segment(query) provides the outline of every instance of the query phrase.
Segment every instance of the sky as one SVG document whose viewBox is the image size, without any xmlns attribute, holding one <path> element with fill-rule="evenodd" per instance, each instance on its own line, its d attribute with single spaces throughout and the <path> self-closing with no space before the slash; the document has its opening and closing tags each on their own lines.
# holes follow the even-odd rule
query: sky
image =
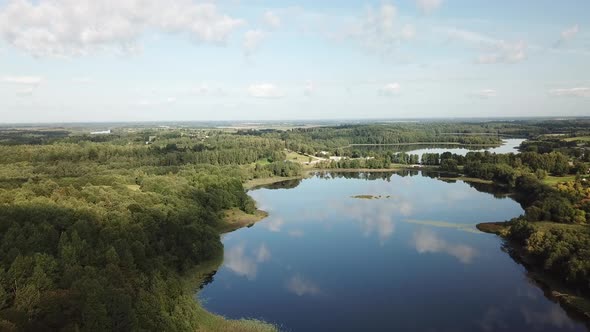
<svg viewBox="0 0 590 332">
<path fill-rule="evenodd" d="M 219 1 L 168 0 L 0 0 L 0 123 L 50 122 L 264 120 L 556 116 L 589 116 L 590 109 L 590 0 L 470 0 L 320 1 L 306 0 L 294 1 L 233 0 Z"/>
</svg>

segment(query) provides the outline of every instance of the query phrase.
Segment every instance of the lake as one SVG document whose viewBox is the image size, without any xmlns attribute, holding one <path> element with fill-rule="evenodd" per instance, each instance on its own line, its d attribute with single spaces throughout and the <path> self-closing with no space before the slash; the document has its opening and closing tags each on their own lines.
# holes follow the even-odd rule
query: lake
<svg viewBox="0 0 590 332">
<path fill-rule="evenodd" d="M 441 154 L 445 152 L 450 152 L 459 155 L 465 155 L 469 152 L 479 152 L 488 151 L 491 153 L 518 153 L 518 148 L 525 139 L 512 139 L 504 139 L 502 145 L 497 147 L 491 147 L 472 145 L 460 145 L 438 144 L 421 144 L 399 145 L 379 145 L 369 146 L 371 145 L 355 146 L 350 147 L 347 149 L 362 150 L 386 151 L 403 152 L 410 154 L 416 154 L 420 156 L 425 153 L 437 153 Z"/>
<path fill-rule="evenodd" d="M 436 145 L 431 145 L 431 147 L 426 147 L 414 149 L 407 153 L 422 155 L 424 153 L 439 153 L 441 154 L 448 151 L 449 152 L 460 155 L 466 155 L 467 152 L 486 151 L 493 153 L 518 153 L 517 149 L 520 145 L 526 139 L 504 139 L 502 145 L 498 147 L 487 147 L 465 146 L 456 147 L 451 146 L 447 147 L 439 147 Z"/>
<path fill-rule="evenodd" d="M 305 180 L 286 183 L 283 190 L 280 185 L 250 191 L 260 208 L 269 212 L 269 217 L 250 228 L 245 228 L 223 236 L 224 261 L 210 282 L 197 294 L 206 309 L 230 318 L 256 318 L 277 324 L 285 331 L 586 331 L 585 326 L 571 317 L 557 304 L 545 297 L 543 291 L 527 277 L 526 270 L 503 251 L 503 242 L 498 236 L 478 232 L 474 225 L 480 222 L 507 220 L 524 212 L 518 203 L 492 187 L 461 182 L 447 183 L 418 172 L 388 174 L 351 174 L 321 173 Z M 373 199 L 355 198 L 360 195 L 373 195 Z"/>
</svg>

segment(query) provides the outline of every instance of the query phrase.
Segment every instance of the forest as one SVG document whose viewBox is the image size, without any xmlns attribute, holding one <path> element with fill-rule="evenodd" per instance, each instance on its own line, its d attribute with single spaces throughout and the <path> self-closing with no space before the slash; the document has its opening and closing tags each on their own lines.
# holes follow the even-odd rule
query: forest
<svg viewBox="0 0 590 332">
<path fill-rule="evenodd" d="M 392 123 L 269 130 L 239 130 L 181 127 L 177 128 L 117 127 L 109 135 L 92 135 L 87 132 L 66 128 L 0 128 L 0 331 L 195 331 L 202 327 L 199 317 L 200 308 L 185 280 L 196 267 L 222 254 L 220 234 L 224 211 L 238 209 L 246 213 L 254 213 L 257 204 L 245 193 L 244 182 L 254 179 L 298 176 L 311 166 L 287 159 L 289 152 L 311 157 L 322 155 L 346 157 L 337 161 L 322 161 L 312 168 L 388 168 L 394 165 L 422 164 L 496 182 L 521 194 L 520 202 L 526 207 L 526 214 L 511 222 L 510 237 L 522 242 L 551 271 L 568 283 L 590 293 L 590 233 L 564 230 L 539 231 L 532 224 L 542 221 L 585 226 L 590 215 L 590 190 L 584 177 L 589 167 L 588 143 L 555 139 L 549 135 L 573 137 L 589 133 L 590 122 L 525 121 L 521 122 Z M 504 136 L 529 138 L 521 153 L 501 155 L 475 152 L 462 156 L 446 153 L 421 156 L 387 150 L 354 150 L 354 144 L 453 143 L 482 146 L 498 146 Z M 553 186 L 543 183 L 547 177 L 570 175 L 575 179 Z"/>
</svg>

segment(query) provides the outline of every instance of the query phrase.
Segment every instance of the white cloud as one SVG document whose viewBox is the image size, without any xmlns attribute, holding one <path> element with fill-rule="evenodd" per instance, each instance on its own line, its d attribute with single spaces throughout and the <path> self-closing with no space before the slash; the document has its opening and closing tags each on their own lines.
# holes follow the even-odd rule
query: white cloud
<svg viewBox="0 0 590 332">
<path fill-rule="evenodd" d="M 569 41 L 575 38 L 575 36 L 579 33 L 580 29 L 578 24 L 574 25 L 574 26 L 567 28 L 561 32 L 560 39 L 553 46 L 557 48 L 563 45 Z"/>
<path fill-rule="evenodd" d="M 246 55 L 250 55 L 257 50 L 262 42 L 266 37 L 266 32 L 259 30 L 247 30 L 244 35 L 243 50 Z"/>
<path fill-rule="evenodd" d="M 135 106 L 148 107 L 153 106 L 157 103 L 154 103 L 153 101 L 146 99 L 142 99 L 134 103 Z"/>
<path fill-rule="evenodd" d="M 35 87 L 27 87 L 16 91 L 17 96 L 26 97 L 31 96 L 33 93 L 35 89 Z"/>
<path fill-rule="evenodd" d="M 573 88 L 568 88 L 554 89 L 550 91 L 550 94 L 554 95 L 554 96 L 573 97 L 590 97 L 590 87 L 577 87 Z"/>
<path fill-rule="evenodd" d="M 189 90 L 189 94 L 201 96 L 223 96 L 227 95 L 227 91 L 224 89 L 220 87 L 213 87 L 206 83 L 202 83 L 202 84 Z"/>
<path fill-rule="evenodd" d="M 438 9 L 442 4 L 443 0 L 416 0 L 416 3 L 419 8 L 425 13 L 430 13 Z"/>
<path fill-rule="evenodd" d="M 480 33 L 454 28 L 442 28 L 441 31 L 448 37 L 449 41 L 460 41 L 476 48 L 481 54 L 476 58 L 475 63 L 482 64 L 511 63 L 517 63 L 527 59 L 527 44 L 523 41 L 514 41 L 510 42 L 501 39 L 497 39 Z"/>
<path fill-rule="evenodd" d="M 447 35 L 449 39 L 453 40 L 457 40 L 469 43 L 476 44 L 485 45 L 494 44 L 498 42 L 498 40 L 493 38 L 476 32 L 454 28 L 443 28 L 439 30 Z"/>
<path fill-rule="evenodd" d="M 448 254 L 455 257 L 463 263 L 467 264 L 471 262 L 476 255 L 476 251 L 472 247 L 464 245 L 455 245 L 447 242 L 439 237 L 431 231 L 426 229 L 422 229 L 414 234 L 414 244 L 418 253 L 438 253 L 440 252 Z"/>
<path fill-rule="evenodd" d="M 276 28 L 280 27 L 281 23 L 281 19 L 278 15 L 271 11 L 266 11 L 263 16 L 264 21 L 268 26 L 272 28 Z"/>
<path fill-rule="evenodd" d="M 35 86 L 39 85 L 43 80 L 43 78 L 35 76 L 6 76 L 2 78 L 1 82 L 6 83 L 20 85 L 24 85 Z"/>
<path fill-rule="evenodd" d="M 575 25 L 561 32 L 561 38 L 564 40 L 570 40 L 574 38 L 579 32 L 579 25 Z"/>
<path fill-rule="evenodd" d="M 370 52 L 376 53 L 380 55 L 389 55 L 399 48 L 401 42 L 414 38 L 415 34 L 415 30 L 413 26 L 407 24 L 402 26 L 397 17 L 397 11 L 396 7 L 390 4 L 383 4 L 377 9 L 370 7 L 364 15 L 346 31 L 345 36 L 350 39 L 358 43 Z"/>
<path fill-rule="evenodd" d="M 30 96 L 34 93 L 35 89 L 43 82 L 43 78 L 35 76 L 5 76 L 0 79 L 0 82 L 13 85 L 21 87 L 16 91 L 16 95 L 21 97 Z"/>
<path fill-rule="evenodd" d="M 258 98 L 280 98 L 284 96 L 280 89 L 274 85 L 269 83 L 261 83 L 259 84 L 253 84 L 248 87 L 248 92 L 250 96 Z"/>
<path fill-rule="evenodd" d="M 72 81 L 72 83 L 81 84 L 89 84 L 94 82 L 94 80 L 90 78 L 86 77 L 80 77 L 78 78 L 74 78 L 70 81 Z"/>
<path fill-rule="evenodd" d="M 414 38 L 416 34 L 416 30 L 415 30 L 414 26 L 410 25 L 407 24 L 406 26 L 405 24 L 401 31 L 401 38 L 405 40 L 409 40 Z"/>
<path fill-rule="evenodd" d="M 299 275 L 297 275 L 290 278 L 287 282 L 287 289 L 298 296 L 309 295 L 316 295 L 320 293 L 320 288 L 314 283 L 310 281 Z"/>
<path fill-rule="evenodd" d="M 83 0 L 60 0 L 33 2 L 22 0 L 10 0 L 0 10 L 0 37 L 10 45 L 36 56 L 81 56 L 95 50 L 114 48 L 127 52 L 139 49 L 137 43 L 139 38 L 145 31 L 154 29 L 167 32 L 188 34 L 194 41 L 214 43 L 224 43 L 233 30 L 246 23 L 242 20 L 233 18 L 219 12 L 216 5 L 212 3 L 196 3 L 190 0 L 147 0 L 143 1 L 129 0 L 105 1 Z"/>
<path fill-rule="evenodd" d="M 159 100 L 145 99 L 141 99 L 133 103 L 132 104 L 132 105 L 142 107 L 152 107 L 173 104 L 177 102 L 177 98 L 173 97 L 167 97 L 167 98 Z"/>
<path fill-rule="evenodd" d="M 481 55 L 477 58 L 476 63 L 481 64 L 513 63 L 517 63 L 522 61 L 527 58 L 527 45 L 522 41 L 511 43 L 503 41 L 500 41 L 489 49 L 493 52 L 491 53 Z"/>
<path fill-rule="evenodd" d="M 380 96 L 394 96 L 398 94 L 399 94 L 401 87 L 399 83 L 390 83 L 381 87 L 378 92 Z"/>
<path fill-rule="evenodd" d="M 479 90 L 471 92 L 470 95 L 476 97 L 485 99 L 492 98 L 497 96 L 497 91 L 493 89 L 481 89 L 483 90 Z"/>
<path fill-rule="evenodd" d="M 315 87 L 312 81 L 309 81 L 305 84 L 304 89 L 304 95 L 309 97 L 315 94 Z"/>
</svg>

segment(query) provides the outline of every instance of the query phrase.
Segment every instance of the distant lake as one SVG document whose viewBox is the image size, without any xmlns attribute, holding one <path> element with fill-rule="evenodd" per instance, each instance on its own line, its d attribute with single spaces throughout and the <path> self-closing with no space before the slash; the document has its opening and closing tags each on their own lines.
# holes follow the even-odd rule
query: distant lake
<svg viewBox="0 0 590 332">
<path fill-rule="evenodd" d="M 420 156 L 425 153 L 437 153 L 441 154 L 447 151 L 459 155 L 465 155 L 469 152 L 478 152 L 488 151 L 492 153 L 518 153 L 518 148 L 525 139 L 504 139 L 502 145 L 497 147 L 470 145 L 429 144 L 396 145 L 355 146 L 349 147 L 346 149 L 361 150 L 388 151 L 399 152 L 404 152 L 410 154 L 416 154 Z"/>
<path fill-rule="evenodd" d="M 527 278 L 526 270 L 503 251 L 503 241 L 497 236 L 481 233 L 475 229 L 475 223 L 510 219 L 523 213 L 521 206 L 510 198 L 488 186 L 472 185 L 462 182 L 448 183 L 415 171 L 390 174 L 351 174 L 323 173 L 304 180 L 286 183 L 287 190 L 276 184 L 272 189 L 259 189 L 249 192 L 262 209 L 270 212 L 269 217 L 250 228 L 244 228 L 224 236 L 224 261 L 211 282 L 197 294 L 206 309 L 230 318 L 256 318 L 277 324 L 285 331 L 586 331 L 585 326 L 571 317 L 557 304 L 546 298 L 542 290 Z M 372 199 L 353 197 L 361 195 L 373 195 Z"/>
<path fill-rule="evenodd" d="M 422 155 L 424 153 L 443 153 L 447 151 L 455 154 L 462 155 L 466 155 L 467 152 L 486 151 L 493 153 L 518 153 L 517 149 L 520 145 L 526 139 L 504 139 L 502 145 L 498 147 L 494 147 L 490 148 L 473 146 L 457 147 L 453 147 L 447 148 L 434 146 L 432 147 L 421 148 L 412 150 L 411 149 L 409 153 Z"/>
</svg>

